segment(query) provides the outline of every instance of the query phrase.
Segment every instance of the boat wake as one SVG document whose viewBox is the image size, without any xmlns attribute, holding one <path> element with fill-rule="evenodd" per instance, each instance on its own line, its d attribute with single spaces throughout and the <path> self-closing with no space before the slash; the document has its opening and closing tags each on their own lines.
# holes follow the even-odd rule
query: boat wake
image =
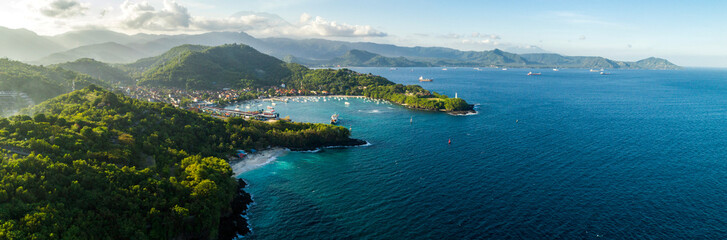
<svg viewBox="0 0 727 240">
<path fill-rule="evenodd" d="M 383 113 L 380 110 L 376 109 L 372 110 L 358 110 L 359 112 L 370 113 L 374 114 Z"/>
</svg>

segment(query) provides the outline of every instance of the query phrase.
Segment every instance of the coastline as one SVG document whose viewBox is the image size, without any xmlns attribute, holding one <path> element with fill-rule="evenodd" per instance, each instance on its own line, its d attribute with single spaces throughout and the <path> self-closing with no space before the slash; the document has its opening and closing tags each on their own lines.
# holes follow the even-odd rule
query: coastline
<svg viewBox="0 0 727 240">
<path fill-rule="evenodd" d="M 448 111 L 444 109 L 437 109 L 437 110 L 421 108 L 414 107 L 404 104 L 394 102 L 384 99 L 373 98 L 365 96 L 355 95 L 299 95 L 297 96 L 288 96 L 268 97 L 257 99 L 246 100 L 242 102 L 253 101 L 269 101 L 274 102 L 276 101 L 281 102 L 285 102 L 285 99 L 294 98 L 317 97 L 323 97 L 346 98 L 356 98 L 378 100 L 405 107 L 405 108 L 417 110 L 439 112 L 443 112 L 455 116 L 464 116 L 475 115 L 479 113 L 474 109 L 475 104 L 470 104 L 470 109 L 466 110 L 452 111 Z M 224 108 L 228 106 L 227 105 L 220 107 Z"/>
<path fill-rule="evenodd" d="M 278 147 L 264 150 L 254 153 L 248 154 L 245 158 L 241 159 L 237 159 L 230 162 L 230 167 L 232 168 L 234 176 L 237 177 L 241 174 L 261 167 L 265 165 L 275 161 L 279 157 L 285 154 L 286 149 Z"/>
<path fill-rule="evenodd" d="M 248 185 L 243 179 L 237 178 L 236 194 L 235 195 L 230 203 L 230 207 L 229 211 L 221 216 L 218 231 L 218 239 L 230 240 L 239 238 L 240 236 L 244 236 L 252 231 L 251 230 L 247 218 L 246 213 L 253 201 L 251 194 L 243 189 Z"/>
<path fill-rule="evenodd" d="M 370 146 L 372 143 L 358 139 L 349 139 L 348 141 L 334 145 L 329 145 L 317 147 L 297 148 L 288 148 L 276 147 L 259 151 L 255 153 L 248 154 L 245 158 L 232 160 L 229 163 L 235 177 L 237 177 L 241 174 L 246 172 L 251 171 L 273 162 L 279 157 L 284 156 L 288 151 L 299 152 L 317 152 L 321 149 L 330 148 L 341 148 L 365 146 Z"/>
</svg>

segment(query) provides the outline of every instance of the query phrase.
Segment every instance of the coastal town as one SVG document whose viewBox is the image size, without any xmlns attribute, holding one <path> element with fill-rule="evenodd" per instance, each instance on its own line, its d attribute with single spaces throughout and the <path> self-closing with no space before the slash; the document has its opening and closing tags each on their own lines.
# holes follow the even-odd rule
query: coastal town
<svg viewBox="0 0 727 240">
<path fill-rule="evenodd" d="M 274 109 L 264 109 L 248 111 L 244 111 L 228 109 L 223 108 L 225 105 L 242 101 L 267 98 L 274 99 L 275 97 L 288 96 L 329 95 L 328 91 L 313 91 L 288 88 L 287 89 L 284 84 L 279 87 L 275 87 L 267 89 L 257 88 L 248 88 L 240 89 L 224 88 L 220 90 L 192 90 L 190 91 L 178 89 L 139 87 L 127 87 L 119 88 L 120 91 L 129 97 L 150 102 L 158 102 L 171 104 L 176 107 L 198 112 L 206 113 L 216 117 L 224 118 L 231 117 L 242 117 L 246 119 L 267 120 L 280 120 L 279 114 L 274 112 Z"/>
</svg>

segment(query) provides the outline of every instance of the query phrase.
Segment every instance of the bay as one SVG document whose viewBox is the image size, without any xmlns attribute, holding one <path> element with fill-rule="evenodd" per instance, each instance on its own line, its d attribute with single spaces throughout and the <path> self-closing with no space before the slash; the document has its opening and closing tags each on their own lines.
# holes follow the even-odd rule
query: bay
<svg viewBox="0 0 727 240">
<path fill-rule="evenodd" d="M 354 68 L 360 72 L 381 75 L 397 83 L 421 85 L 427 89 L 478 104 L 479 114 L 466 117 L 406 109 L 400 106 L 357 99 L 277 103 L 274 109 L 283 116 L 289 115 L 294 121 L 327 123 L 332 113 L 339 113 L 342 126 L 352 129 L 352 137 L 367 140 L 372 146 L 340 149 L 327 149 L 314 153 L 286 152 L 268 164 L 242 174 L 255 201 L 248 214 L 253 232 L 247 239 L 459 239 L 504 238 L 527 239 L 595 238 L 720 239 L 727 236 L 727 132 L 727 70 L 691 69 L 677 71 L 615 70 L 604 76 L 581 69 L 562 69 L 556 72 L 543 69 L 494 69 L 450 68 L 446 71 L 436 68 Z M 418 82 L 418 77 L 433 78 L 433 82 Z M 526 76 L 529 71 L 542 72 L 541 76 Z M 258 108 L 270 103 L 255 103 Z"/>
</svg>

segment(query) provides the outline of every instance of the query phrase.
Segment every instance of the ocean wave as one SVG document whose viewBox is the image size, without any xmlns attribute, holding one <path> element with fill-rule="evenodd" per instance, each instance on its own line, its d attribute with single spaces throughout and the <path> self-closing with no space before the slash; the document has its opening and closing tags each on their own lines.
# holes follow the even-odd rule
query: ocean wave
<svg viewBox="0 0 727 240">
<path fill-rule="evenodd" d="M 321 148 L 317 148 L 312 150 L 305 150 L 297 151 L 289 149 L 286 148 L 286 151 L 298 152 L 303 153 L 317 153 L 322 151 L 322 149 Z"/>
<path fill-rule="evenodd" d="M 230 164 L 233 171 L 235 175 L 238 175 L 261 167 L 270 163 L 274 162 L 277 158 L 285 153 L 285 149 L 272 149 L 268 150 L 264 150 L 254 154 L 250 154 L 243 159 L 239 161 Z"/>
<path fill-rule="evenodd" d="M 370 142 L 366 141 L 365 140 L 366 144 L 359 145 L 353 146 L 330 146 L 324 147 L 327 149 L 345 148 L 358 147 L 365 147 L 372 146 L 372 144 Z"/>
</svg>

